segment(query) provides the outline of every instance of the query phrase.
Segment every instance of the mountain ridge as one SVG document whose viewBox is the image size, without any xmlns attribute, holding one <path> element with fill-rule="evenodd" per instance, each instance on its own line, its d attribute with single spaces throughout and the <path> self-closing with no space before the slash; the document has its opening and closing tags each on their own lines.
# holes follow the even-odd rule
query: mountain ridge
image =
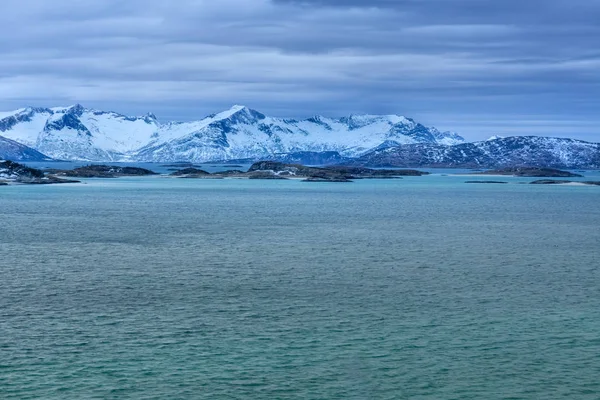
<svg viewBox="0 0 600 400">
<path fill-rule="evenodd" d="M 154 114 L 132 117 L 115 112 L 90 109 L 76 104 L 68 107 L 30 107 L 0 114 L 0 156 L 18 161 L 56 159 L 107 162 L 199 162 L 238 160 L 273 160 L 304 163 L 313 165 L 343 163 L 367 166 L 493 168 L 507 166 L 542 166 L 562 168 L 600 168 L 599 144 L 574 139 L 533 136 L 494 137 L 478 142 L 467 142 L 457 134 L 426 127 L 412 119 L 398 115 L 354 115 L 338 118 L 330 118 L 318 115 L 304 119 L 271 117 L 242 105 L 238 105 L 195 121 L 181 122 L 174 121 L 160 122 Z"/>
<path fill-rule="evenodd" d="M 515 166 L 543 167 L 575 169 L 580 168 L 587 168 L 596 169 L 600 168 L 600 143 L 588 142 L 574 139 L 532 136 L 513 136 L 482 141 L 458 144 L 453 146 L 444 146 L 433 144 L 412 144 L 389 147 L 372 151 L 350 161 L 350 165 L 378 167 L 434 167 L 471 168 L 493 168 Z"/>
<path fill-rule="evenodd" d="M 338 118 L 316 116 L 301 120 L 271 117 L 243 105 L 236 105 L 231 108 L 195 121 L 181 122 L 160 122 L 153 114 L 131 117 L 114 112 L 88 109 L 79 104 L 71 106 L 49 108 L 29 107 L 11 112 L 0 113 L 0 135 L 33 148 L 51 157 L 69 160 L 110 161 L 145 161 L 158 162 L 181 161 L 203 162 L 213 159 L 222 159 L 270 156 L 274 154 L 302 151 L 337 151 L 344 156 L 355 157 L 367 152 L 386 141 L 403 144 L 425 142 L 451 144 L 465 142 L 462 137 L 452 132 L 441 132 L 434 128 L 429 128 L 409 118 L 397 115 L 354 115 Z"/>
</svg>

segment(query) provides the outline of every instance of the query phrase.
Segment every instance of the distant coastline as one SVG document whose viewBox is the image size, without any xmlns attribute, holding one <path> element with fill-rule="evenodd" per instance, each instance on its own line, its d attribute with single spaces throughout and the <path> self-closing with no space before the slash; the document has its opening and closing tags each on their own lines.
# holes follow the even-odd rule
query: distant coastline
<svg viewBox="0 0 600 400">
<path fill-rule="evenodd" d="M 79 183 L 81 179 L 112 179 L 122 177 L 141 177 L 154 176 L 178 179 L 240 179 L 263 180 L 301 180 L 307 182 L 337 183 L 365 179 L 401 179 L 405 177 L 420 177 L 430 175 L 430 172 L 413 169 L 378 169 L 349 166 L 306 166 L 299 164 L 289 164 L 267 160 L 254 163 L 247 168 L 237 169 L 238 165 L 223 165 L 219 170 L 210 172 L 195 164 L 182 163 L 178 169 L 175 164 L 161 165 L 168 170 L 159 173 L 147 168 L 130 165 L 108 165 L 90 164 L 68 168 L 50 168 L 38 169 L 11 161 L 0 161 L 0 183 L 4 185 L 11 184 L 54 184 Z M 555 185 L 559 184 L 600 185 L 600 181 L 588 180 L 581 174 L 573 172 L 549 168 L 523 167 L 514 167 L 483 171 L 479 170 L 449 174 L 458 177 L 470 177 L 474 179 L 464 183 L 480 183 L 484 184 L 509 183 L 504 181 L 490 180 L 489 177 L 540 178 L 574 178 L 580 180 L 538 179 L 528 183 Z M 211 168 L 219 168 L 214 164 Z"/>
</svg>

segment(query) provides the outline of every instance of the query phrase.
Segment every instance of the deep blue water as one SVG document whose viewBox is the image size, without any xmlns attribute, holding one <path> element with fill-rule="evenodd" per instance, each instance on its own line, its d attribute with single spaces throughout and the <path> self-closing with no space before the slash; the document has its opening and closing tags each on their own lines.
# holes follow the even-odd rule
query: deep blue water
<svg viewBox="0 0 600 400">
<path fill-rule="evenodd" d="M 466 185 L 464 176 L 435 176 L 338 184 L 291 181 L 188 180 L 159 177 L 86 180 L 80 185 L 12 186 L 0 190 L 0 399 L 112 398 L 117 399 L 183 398 L 279 399 L 600 399 L 600 187 L 519 185 L 527 179 L 508 178 L 510 185 Z"/>
</svg>

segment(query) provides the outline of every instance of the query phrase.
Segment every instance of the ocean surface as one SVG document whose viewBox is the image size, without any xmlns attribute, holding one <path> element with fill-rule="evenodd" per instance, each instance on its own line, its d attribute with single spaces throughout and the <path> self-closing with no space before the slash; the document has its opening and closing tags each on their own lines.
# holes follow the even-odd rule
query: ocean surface
<svg viewBox="0 0 600 400">
<path fill-rule="evenodd" d="M 468 185 L 465 177 L 437 175 L 392 180 L 364 180 L 351 183 L 307 183 L 298 181 L 194 180 L 159 177 L 86 180 L 76 185 L 0 187 L 0 399 L 570 399 L 600 399 L 600 188 L 581 186 L 543 186 L 520 184 L 528 179 L 506 178 L 508 185 Z"/>
</svg>

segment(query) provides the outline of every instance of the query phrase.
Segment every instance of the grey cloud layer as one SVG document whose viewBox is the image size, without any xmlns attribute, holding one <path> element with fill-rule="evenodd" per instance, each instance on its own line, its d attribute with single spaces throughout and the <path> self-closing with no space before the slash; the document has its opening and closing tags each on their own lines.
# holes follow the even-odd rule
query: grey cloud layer
<svg viewBox="0 0 600 400">
<path fill-rule="evenodd" d="M 126 113 L 143 113 L 150 110 L 164 118 L 193 119 L 240 102 L 274 115 L 300 117 L 320 112 L 331 115 L 365 112 L 406 114 L 442 128 L 456 130 L 475 140 L 494 133 L 519 134 L 520 125 L 524 134 L 549 134 L 600 140 L 598 109 L 600 94 L 600 23 L 600 2 L 593 0 L 503 1 L 472 0 L 366 1 L 352 0 L 272 1 L 268 0 L 88 1 L 3 0 L 0 10 L 0 109 L 10 109 L 30 105 L 51 105 L 81 102 L 89 106 L 114 109 Z"/>
</svg>

